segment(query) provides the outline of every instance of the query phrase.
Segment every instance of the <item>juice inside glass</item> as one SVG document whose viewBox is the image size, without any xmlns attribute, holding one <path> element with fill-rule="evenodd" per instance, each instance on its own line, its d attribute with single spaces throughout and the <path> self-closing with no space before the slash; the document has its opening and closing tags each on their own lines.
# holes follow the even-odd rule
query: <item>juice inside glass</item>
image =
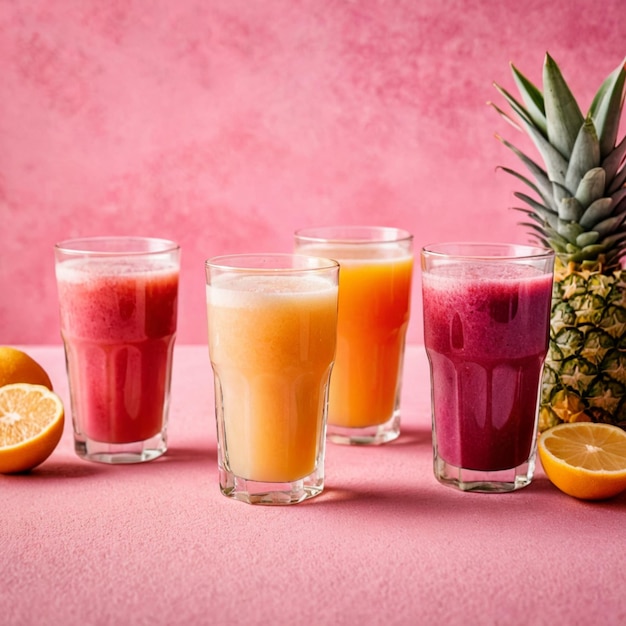
<svg viewBox="0 0 626 626">
<path fill-rule="evenodd" d="M 412 236 L 406 231 L 388 227 L 347 226 L 302 229 L 295 233 L 296 253 L 334 258 L 340 262 L 337 353 L 331 378 L 327 435 L 335 443 L 360 444 L 381 444 L 397 438 L 400 432 L 400 400 L 405 340 L 410 314 L 410 299 L 413 267 Z"/>
<path fill-rule="evenodd" d="M 220 484 L 223 495 L 254 504 L 291 504 L 318 495 L 324 487 L 324 461 L 328 384 L 336 349 L 337 287 L 338 264 L 331 260 L 277 254 L 273 255 L 233 255 L 213 258 L 206 262 L 209 351 L 214 374 Z"/>
<path fill-rule="evenodd" d="M 180 249 L 176 243 L 167 240 L 135 237 L 95 237 L 61 242 L 55 246 L 56 272 L 61 324 L 69 380 L 76 452 L 81 458 L 110 463 L 133 463 L 151 460 L 163 454 L 167 448 L 167 427 L 173 347 L 176 331 Z"/>
<path fill-rule="evenodd" d="M 489 492 L 512 491 L 531 483 L 535 464 L 538 398 L 543 364 L 547 352 L 554 252 L 541 248 L 508 244 L 450 243 L 428 246 L 422 250 L 422 275 L 425 345 L 430 365 L 435 475 L 440 482 L 465 490 Z"/>
</svg>

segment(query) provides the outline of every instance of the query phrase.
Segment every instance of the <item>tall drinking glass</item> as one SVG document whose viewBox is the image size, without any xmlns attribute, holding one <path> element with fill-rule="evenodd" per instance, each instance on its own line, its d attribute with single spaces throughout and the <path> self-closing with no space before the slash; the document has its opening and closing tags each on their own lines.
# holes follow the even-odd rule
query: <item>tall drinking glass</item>
<svg viewBox="0 0 626 626">
<path fill-rule="evenodd" d="M 216 256 L 206 262 L 208 329 L 210 358 L 214 374 L 220 489 L 225 496 L 253 504 L 293 504 L 320 494 L 324 487 L 324 461 L 328 387 L 336 346 L 338 264 L 332 260 L 285 254 L 249 255 Z"/>
<path fill-rule="evenodd" d="M 141 237 L 94 237 L 64 241 L 55 245 L 56 275 L 60 310 L 61 332 L 64 344 L 69 381 L 76 454 L 84 459 L 109 463 L 136 463 L 156 459 L 167 450 L 167 432 L 173 348 L 176 334 L 180 249 L 176 243 L 167 240 Z"/>
<path fill-rule="evenodd" d="M 381 444 L 397 438 L 400 432 L 400 402 L 405 340 L 410 314 L 410 299 L 413 262 L 411 233 L 396 228 L 360 226 L 334 226 L 298 230 L 295 234 L 295 248 L 298 253 L 334 258 L 340 262 L 338 335 L 337 354 L 330 385 L 328 428 L 328 438 L 335 443 L 358 444 Z"/>
<path fill-rule="evenodd" d="M 434 473 L 439 482 L 467 491 L 492 492 L 512 491 L 530 484 L 535 465 L 538 405 L 542 369 L 548 347 L 550 311 L 554 254 L 551 250 L 529 246 L 493 243 L 443 243 L 422 248 L 421 255 L 425 346 L 430 364 L 434 461 Z"/>
</svg>

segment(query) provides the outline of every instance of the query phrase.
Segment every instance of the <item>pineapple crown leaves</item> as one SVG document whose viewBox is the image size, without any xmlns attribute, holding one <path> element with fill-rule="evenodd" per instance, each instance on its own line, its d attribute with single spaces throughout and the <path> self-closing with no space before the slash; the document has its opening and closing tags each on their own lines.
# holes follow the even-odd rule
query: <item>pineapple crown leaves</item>
<svg viewBox="0 0 626 626">
<path fill-rule="evenodd" d="M 508 168 L 500 168 L 522 181 L 538 198 L 518 192 L 513 195 L 525 203 L 526 207 L 514 207 L 532 220 L 524 224 L 541 243 L 553 248 L 568 263 L 594 263 L 601 257 L 608 270 L 617 267 L 626 249 L 626 136 L 617 142 L 626 84 L 626 66 L 623 62 L 604 80 L 593 99 L 587 115 L 583 114 L 554 59 L 547 53 L 542 67 L 543 93 L 511 63 L 514 81 L 521 97 L 520 101 L 494 82 L 495 87 L 511 108 L 514 117 L 490 103 L 505 120 L 528 135 L 539 152 L 541 165 L 500 136 L 495 136 L 520 159 L 530 173 L 530 178 Z"/>
</svg>

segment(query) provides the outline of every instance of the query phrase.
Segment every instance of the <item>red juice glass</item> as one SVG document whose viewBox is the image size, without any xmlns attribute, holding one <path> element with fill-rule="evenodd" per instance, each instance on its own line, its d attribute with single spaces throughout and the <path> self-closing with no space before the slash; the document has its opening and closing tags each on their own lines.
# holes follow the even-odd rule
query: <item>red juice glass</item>
<svg viewBox="0 0 626 626">
<path fill-rule="evenodd" d="M 80 458 L 107 463 L 139 463 L 157 458 L 167 450 L 167 430 L 173 350 L 176 334 L 180 249 L 176 243 L 168 240 L 142 237 L 93 237 L 63 241 L 55 245 L 55 263 L 60 312 L 61 333 L 64 344 L 70 391 L 75 450 Z"/>
<path fill-rule="evenodd" d="M 425 347 L 430 365 L 434 467 L 435 477 L 442 483 L 464 491 L 495 492 L 513 491 L 531 483 L 535 466 L 538 404 L 543 363 L 548 349 L 550 308 L 555 252 L 540 247 L 494 243 L 443 243 L 424 247 L 421 252 Z"/>
</svg>

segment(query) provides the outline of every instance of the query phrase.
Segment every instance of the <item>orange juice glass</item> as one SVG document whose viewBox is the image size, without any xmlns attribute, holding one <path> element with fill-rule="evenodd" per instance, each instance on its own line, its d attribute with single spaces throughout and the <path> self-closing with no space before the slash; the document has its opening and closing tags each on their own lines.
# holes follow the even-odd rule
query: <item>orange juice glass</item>
<svg viewBox="0 0 626 626">
<path fill-rule="evenodd" d="M 335 443 L 360 444 L 379 444 L 394 440 L 400 433 L 400 399 L 405 340 L 410 314 L 410 300 L 413 262 L 412 235 L 404 230 L 387 227 L 353 226 L 335 226 L 303 229 L 295 232 L 295 247 L 297 253 L 332 258 L 340 263 L 337 351 L 330 387 L 327 435 Z"/>
<path fill-rule="evenodd" d="M 209 351 L 214 375 L 220 485 L 223 495 L 254 504 L 292 504 L 317 495 L 323 491 L 325 440 L 329 379 L 336 348 L 338 281 L 338 264 L 333 260 L 286 254 L 250 255 L 217 256 L 206 261 Z"/>
</svg>

